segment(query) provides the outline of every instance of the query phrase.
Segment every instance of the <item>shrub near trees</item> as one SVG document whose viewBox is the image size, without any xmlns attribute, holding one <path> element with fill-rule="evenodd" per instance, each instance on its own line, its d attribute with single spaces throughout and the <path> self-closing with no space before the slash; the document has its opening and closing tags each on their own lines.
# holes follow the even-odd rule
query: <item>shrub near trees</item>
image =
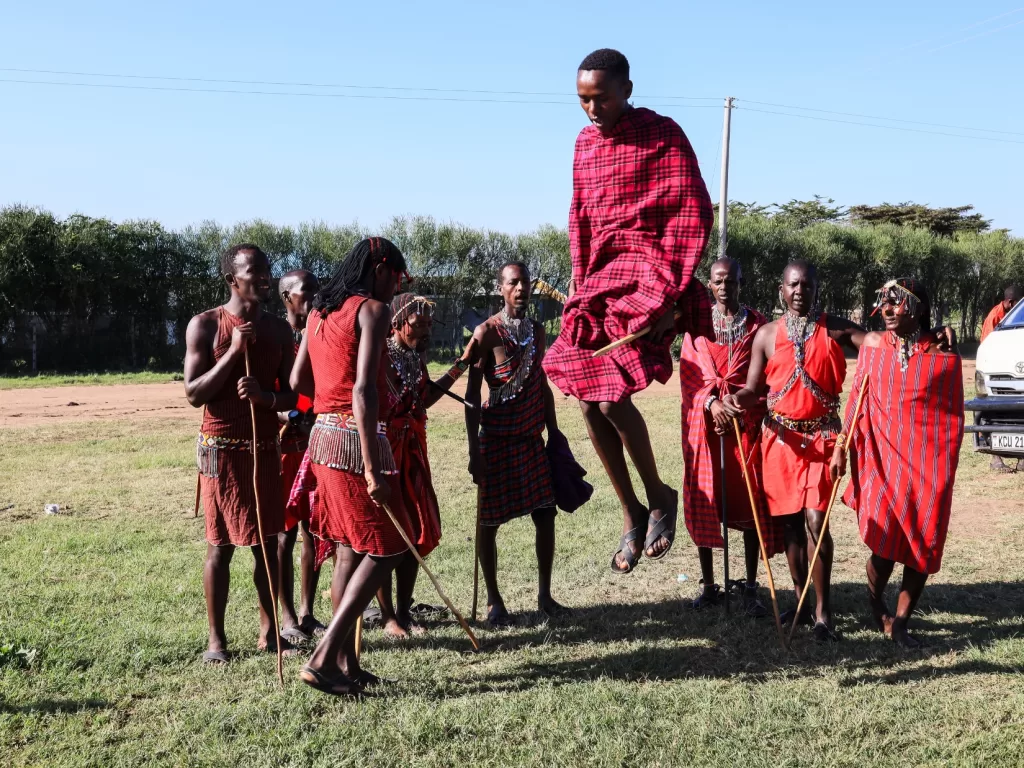
<svg viewBox="0 0 1024 768">
<path fill-rule="evenodd" d="M 255 242 L 269 254 L 276 275 L 301 267 L 323 276 L 330 274 L 356 241 L 372 232 L 358 225 L 336 226 L 310 221 L 292 228 L 257 219 L 227 227 L 208 221 L 174 232 L 153 221 L 116 222 L 76 214 L 61 220 L 41 209 L 11 206 L 0 209 L 0 369 L 9 374 L 31 370 L 33 326 L 36 332 L 38 367 L 45 370 L 112 370 L 147 367 L 176 368 L 182 363 L 184 329 L 191 315 L 220 301 L 225 292 L 217 271 L 218 255 L 230 242 Z M 778 278 L 786 261 L 797 255 L 820 265 L 823 307 L 849 315 L 874 303 L 874 289 L 888 276 L 919 275 L 933 290 L 936 314 L 957 326 L 962 338 L 971 338 L 1007 283 L 1024 281 L 1024 241 L 1003 230 L 989 231 L 989 223 L 969 208 L 935 209 L 910 203 L 842 209 L 829 199 L 819 198 L 768 206 L 731 202 L 728 252 L 742 261 L 746 279 L 745 300 L 765 312 L 778 307 Z M 417 291 L 440 296 L 446 301 L 450 325 L 492 288 L 495 268 L 507 260 L 525 260 L 533 274 L 564 290 L 571 268 L 566 230 L 548 225 L 518 236 L 415 216 L 395 218 L 372 233 L 393 239 L 409 259 Z M 713 232 L 707 255 L 714 255 L 718 240 Z"/>
</svg>

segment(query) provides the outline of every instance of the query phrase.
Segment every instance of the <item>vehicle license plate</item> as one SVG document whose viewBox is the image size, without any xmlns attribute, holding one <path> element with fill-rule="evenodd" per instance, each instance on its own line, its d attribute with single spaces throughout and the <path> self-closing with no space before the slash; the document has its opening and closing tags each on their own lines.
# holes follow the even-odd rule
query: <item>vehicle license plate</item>
<svg viewBox="0 0 1024 768">
<path fill-rule="evenodd" d="M 992 448 L 995 450 L 1004 450 L 1024 453 L 1024 434 L 993 433 L 991 439 Z"/>
</svg>

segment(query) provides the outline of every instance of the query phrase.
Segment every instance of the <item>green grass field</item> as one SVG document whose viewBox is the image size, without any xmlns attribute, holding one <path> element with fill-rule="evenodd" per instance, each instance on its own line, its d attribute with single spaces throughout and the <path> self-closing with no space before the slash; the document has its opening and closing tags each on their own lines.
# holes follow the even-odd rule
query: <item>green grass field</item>
<svg viewBox="0 0 1024 768">
<path fill-rule="evenodd" d="M 97 386 L 127 384 L 149 384 L 182 381 L 184 376 L 179 372 L 157 372 L 143 371 L 141 372 L 83 373 L 64 374 L 56 373 L 43 373 L 31 376 L 0 376 L 0 390 L 7 390 L 54 387 L 74 385 L 93 385 Z"/>
<path fill-rule="evenodd" d="M 989 475 L 985 459 L 964 449 L 944 567 L 925 593 L 916 627 L 929 650 L 905 654 L 866 626 L 863 567 L 866 556 L 849 509 L 837 506 L 835 598 L 842 641 L 820 648 L 801 630 L 789 654 L 778 649 L 773 621 L 683 610 L 699 579 L 695 552 L 683 530 L 665 562 L 644 562 L 629 578 L 610 575 L 607 564 L 621 525 L 617 506 L 572 404 L 560 406 L 561 422 L 598 489 L 592 502 L 577 514 L 559 516 L 555 589 L 558 599 L 577 608 L 574 618 L 547 623 L 535 613 L 535 574 L 529 518 L 510 524 L 499 537 L 501 577 L 509 607 L 522 621 L 510 632 L 478 631 L 485 649 L 476 655 L 454 622 L 434 623 L 428 636 L 400 644 L 368 630 L 363 663 L 397 684 L 361 703 L 324 697 L 298 682 L 299 659 L 286 660 L 284 689 L 275 681 L 273 657 L 255 652 L 257 626 L 250 554 L 236 553 L 227 631 L 238 659 L 223 670 L 202 667 L 206 624 L 200 576 L 204 550 L 202 521 L 191 519 L 195 475 L 192 428 L 178 420 L 78 423 L 0 432 L 0 764 L 16 766 L 259 765 L 304 766 L 1018 766 L 1024 752 L 1024 476 Z M 474 491 L 467 477 L 461 415 L 445 412 L 430 420 L 431 455 L 444 522 L 444 541 L 429 561 L 452 598 L 468 611 L 471 595 Z M 651 427 L 664 475 L 678 481 L 681 470 L 677 399 L 652 397 L 639 401 Z M 793 603 L 783 557 L 773 561 L 784 609 Z M 416 599 L 439 602 L 423 578 Z M 68 506 L 58 517 L 42 514 L 45 502 Z"/>
</svg>

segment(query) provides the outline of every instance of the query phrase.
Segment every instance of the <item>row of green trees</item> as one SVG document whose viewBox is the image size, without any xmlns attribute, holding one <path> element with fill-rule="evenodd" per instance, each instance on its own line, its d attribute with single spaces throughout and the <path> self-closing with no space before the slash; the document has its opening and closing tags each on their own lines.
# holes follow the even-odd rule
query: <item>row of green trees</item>
<svg viewBox="0 0 1024 768">
<path fill-rule="evenodd" d="M 445 296 L 454 317 L 492 286 L 495 267 L 508 260 L 526 260 L 534 274 L 564 290 L 571 272 L 566 230 L 550 226 L 517 235 L 434 221 L 427 217 L 398 217 L 372 232 L 358 225 L 332 226 L 319 221 L 284 227 L 257 220 L 226 227 L 210 221 L 174 232 L 153 221 L 114 222 L 75 214 L 62 220 L 43 210 L 12 205 L 0 210 L 0 364 L 7 372 L 31 369 L 33 334 L 40 369 L 108 369 L 180 365 L 185 325 L 193 314 L 222 300 L 225 288 L 217 273 L 218 255 L 232 242 L 255 242 L 270 255 L 276 276 L 300 267 L 328 276 L 358 239 L 373 233 L 391 238 L 404 251 L 419 282 L 416 290 Z M 767 312 L 777 305 L 778 278 L 785 263 L 796 255 L 817 263 L 822 277 L 822 306 L 847 315 L 872 303 L 874 289 L 889 276 L 916 275 L 932 287 L 937 314 L 958 325 L 962 338 L 973 337 L 987 309 L 997 301 L 1006 284 L 1024 279 L 1024 241 L 1004 231 L 986 231 L 989 224 L 968 208 L 935 209 L 909 204 L 857 207 L 848 211 L 820 198 L 771 206 L 731 203 L 728 251 L 742 262 L 746 278 L 745 301 Z M 709 241 L 709 252 L 718 246 L 716 231 Z"/>
</svg>

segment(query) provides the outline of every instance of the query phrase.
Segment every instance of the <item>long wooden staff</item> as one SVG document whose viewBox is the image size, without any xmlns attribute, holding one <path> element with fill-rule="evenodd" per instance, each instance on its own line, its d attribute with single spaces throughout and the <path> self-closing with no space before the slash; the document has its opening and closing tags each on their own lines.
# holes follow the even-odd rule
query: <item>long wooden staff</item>
<svg viewBox="0 0 1024 768">
<path fill-rule="evenodd" d="M 201 485 L 200 476 L 197 472 L 196 487 L 195 498 L 194 513 L 193 517 L 196 518 L 198 517 L 198 512 L 200 503 L 201 491 Z"/>
<path fill-rule="evenodd" d="M 822 525 L 811 560 L 809 564 L 807 579 L 799 598 L 795 615 L 788 636 L 790 642 L 798 622 L 801 609 L 813 578 L 813 569 L 817 560 L 823 538 L 826 534 L 831 511 L 836 499 L 841 477 L 837 477 L 834 482 L 828 506 L 826 510 Z M 867 389 L 869 374 L 865 373 L 851 423 L 851 434 L 859 416 L 864 396 Z"/>
<path fill-rule="evenodd" d="M 477 504 L 476 521 L 474 537 L 474 567 L 473 590 L 471 618 L 475 624 L 477 618 L 479 569 L 479 545 L 481 525 L 481 493 L 479 487 L 477 490 Z"/>
<path fill-rule="evenodd" d="M 721 509 L 720 520 L 722 529 L 723 545 L 723 575 L 725 586 L 725 609 L 726 615 L 730 613 L 729 563 L 729 543 L 728 520 L 727 487 L 725 449 L 725 437 L 723 433 L 720 437 L 720 477 Z"/>
<path fill-rule="evenodd" d="M 759 519 L 758 508 L 751 480 L 748 473 L 747 462 L 743 446 L 741 433 L 738 421 L 733 417 L 733 423 L 739 450 L 742 468 L 759 543 L 761 557 L 766 569 L 767 577 L 776 625 L 780 643 L 785 651 L 789 649 L 782 626 L 774 580 L 769 558 L 765 547 L 764 538 Z"/>
<path fill-rule="evenodd" d="M 284 686 L 283 675 L 283 653 L 277 608 L 277 599 L 266 549 L 267 545 L 263 532 L 259 490 L 258 468 L 259 462 L 257 429 L 255 403 L 250 399 L 250 408 L 253 428 L 252 449 L 254 463 L 253 477 L 258 533 L 260 540 L 260 547 L 266 572 L 268 588 L 271 597 L 275 635 L 275 644 L 277 655 L 277 674 L 280 684 Z M 249 347 L 245 346 L 245 358 L 246 376 L 251 377 Z"/>
<path fill-rule="evenodd" d="M 456 618 L 468 636 L 475 651 L 479 649 L 479 644 L 469 625 L 444 592 L 435 576 L 430 570 L 388 504 L 385 503 L 381 505 L 393 523 L 407 546 L 424 572 L 429 578 L 438 594 L 448 608 Z"/>
<path fill-rule="evenodd" d="M 364 619 L 361 613 L 357 618 L 355 628 L 354 647 L 356 659 L 358 661 L 361 655 L 361 651 Z"/>
<path fill-rule="evenodd" d="M 650 333 L 653 326 L 647 326 L 599 349 L 592 354 L 592 358 L 601 357 L 618 348 L 633 342 Z M 679 310 L 675 310 L 674 317 L 677 321 L 682 314 Z"/>
</svg>

